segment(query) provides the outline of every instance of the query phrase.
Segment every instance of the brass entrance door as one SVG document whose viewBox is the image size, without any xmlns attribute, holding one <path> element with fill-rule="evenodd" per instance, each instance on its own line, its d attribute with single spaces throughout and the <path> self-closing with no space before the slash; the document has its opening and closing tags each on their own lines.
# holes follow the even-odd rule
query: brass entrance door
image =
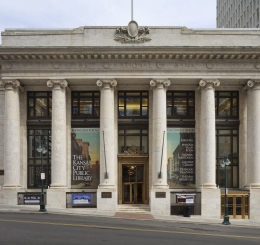
<svg viewBox="0 0 260 245">
<path fill-rule="evenodd" d="M 144 169 L 143 165 L 124 165 L 122 166 L 123 192 L 123 203 L 128 204 L 132 204 L 143 203 L 143 197 L 144 189 L 143 191 L 144 186 L 143 183 L 144 177 L 144 173 L 143 169 Z"/>
<path fill-rule="evenodd" d="M 228 198 L 227 196 L 228 202 L 228 214 L 231 219 L 248 219 L 249 217 L 249 195 L 248 193 L 244 194 L 238 193 L 231 193 L 233 194 L 228 194 Z M 225 196 L 223 193 L 221 196 L 221 213 L 222 217 L 224 216 L 225 200 Z"/>
</svg>

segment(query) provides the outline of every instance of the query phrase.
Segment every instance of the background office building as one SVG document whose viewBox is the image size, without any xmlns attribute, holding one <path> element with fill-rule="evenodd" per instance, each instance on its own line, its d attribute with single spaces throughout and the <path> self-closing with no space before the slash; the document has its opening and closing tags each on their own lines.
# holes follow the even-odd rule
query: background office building
<svg viewBox="0 0 260 245">
<path fill-rule="evenodd" d="M 258 0 L 217 0 L 217 28 L 259 28 L 260 26 L 260 16 L 259 18 L 260 1 Z"/>
<path fill-rule="evenodd" d="M 39 203 L 42 181 L 46 200 L 46 207 L 69 208 L 79 207 L 94 208 L 100 211 L 114 212 L 134 204 L 148 208 L 152 214 L 169 215 L 182 214 L 183 205 L 190 205 L 192 214 L 221 218 L 224 213 L 224 188 L 227 181 L 228 193 L 228 210 L 231 218 L 259 220 L 260 186 L 260 53 L 259 42 L 260 34 L 257 30 L 190 29 L 186 27 L 139 27 L 135 20 L 123 27 L 81 27 L 73 29 L 7 29 L 1 34 L 2 42 L 0 49 L 0 186 L 0 203 L 11 205 Z M 227 157 L 231 163 L 225 169 L 220 165 Z"/>
</svg>

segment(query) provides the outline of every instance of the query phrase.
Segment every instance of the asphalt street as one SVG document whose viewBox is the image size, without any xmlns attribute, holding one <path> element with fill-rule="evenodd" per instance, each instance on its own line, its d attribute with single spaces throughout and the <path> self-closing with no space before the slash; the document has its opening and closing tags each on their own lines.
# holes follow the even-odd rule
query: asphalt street
<svg viewBox="0 0 260 245">
<path fill-rule="evenodd" d="M 211 245 L 224 243 L 237 245 L 242 244 L 260 244 L 260 227 L 250 227 L 228 226 L 212 224 L 199 224 L 176 222 L 170 222 L 154 220 L 142 220 L 100 217 L 68 215 L 62 215 L 41 213 L 37 214 L 15 213 L 0 213 L 0 245 L 23 244 L 46 244 L 50 245 L 69 244 L 104 244 L 111 245 L 117 244 L 130 245 L 177 244 L 189 244 L 198 245 L 209 244 Z"/>
</svg>

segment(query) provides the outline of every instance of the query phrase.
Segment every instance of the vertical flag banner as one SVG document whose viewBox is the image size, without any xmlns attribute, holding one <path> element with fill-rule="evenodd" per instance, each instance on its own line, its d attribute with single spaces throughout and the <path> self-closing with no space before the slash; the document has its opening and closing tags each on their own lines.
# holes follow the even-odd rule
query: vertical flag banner
<svg viewBox="0 0 260 245">
<path fill-rule="evenodd" d="M 168 128 L 167 131 L 167 181 L 170 188 L 195 188 L 195 128 Z"/>
<path fill-rule="evenodd" d="M 71 141 L 71 188 L 81 189 L 88 188 L 98 188 L 100 180 L 100 132 L 99 128 L 72 128 Z"/>
</svg>

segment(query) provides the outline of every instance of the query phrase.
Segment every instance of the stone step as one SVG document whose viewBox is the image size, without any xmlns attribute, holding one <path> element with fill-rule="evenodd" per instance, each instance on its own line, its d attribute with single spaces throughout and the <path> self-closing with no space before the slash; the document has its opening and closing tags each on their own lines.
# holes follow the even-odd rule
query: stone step
<svg viewBox="0 0 260 245">
<path fill-rule="evenodd" d="M 144 213 L 148 214 L 150 213 L 150 209 L 149 205 L 144 205 L 138 204 L 134 205 L 132 204 L 126 205 L 128 204 L 124 204 L 122 205 L 118 205 L 117 208 L 117 212 L 135 213 Z"/>
</svg>

